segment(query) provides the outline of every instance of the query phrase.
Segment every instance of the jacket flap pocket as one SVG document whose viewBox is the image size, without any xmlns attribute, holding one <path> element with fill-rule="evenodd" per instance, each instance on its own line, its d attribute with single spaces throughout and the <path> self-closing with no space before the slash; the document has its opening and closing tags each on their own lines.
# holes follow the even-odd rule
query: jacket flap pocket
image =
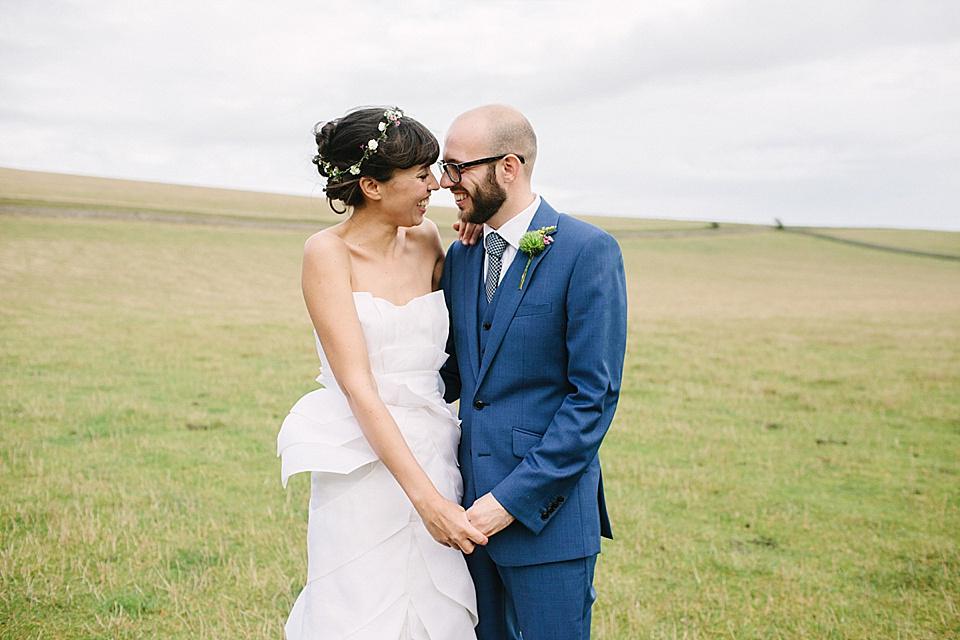
<svg viewBox="0 0 960 640">
<path fill-rule="evenodd" d="M 550 312 L 552 308 L 552 303 L 543 303 L 541 304 L 521 304 L 517 309 L 515 316 L 521 316 L 545 314 Z"/>
<path fill-rule="evenodd" d="M 513 428 L 513 452 L 516 457 L 523 458 L 529 450 L 542 440 L 542 434 L 539 434 L 517 428 Z"/>
</svg>

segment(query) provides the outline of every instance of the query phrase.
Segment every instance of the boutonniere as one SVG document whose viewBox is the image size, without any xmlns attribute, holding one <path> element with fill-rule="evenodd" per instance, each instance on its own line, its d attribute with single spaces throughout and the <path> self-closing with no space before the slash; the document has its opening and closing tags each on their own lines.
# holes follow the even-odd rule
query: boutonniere
<svg viewBox="0 0 960 640">
<path fill-rule="evenodd" d="M 547 246 L 553 242 L 552 234 L 556 232 L 556 226 L 549 226 L 533 231 L 529 231 L 522 236 L 519 242 L 519 250 L 528 255 L 528 261 L 523 272 L 518 290 L 521 290 L 524 282 L 527 271 L 532 262 L 533 258 L 544 250 Z"/>
</svg>

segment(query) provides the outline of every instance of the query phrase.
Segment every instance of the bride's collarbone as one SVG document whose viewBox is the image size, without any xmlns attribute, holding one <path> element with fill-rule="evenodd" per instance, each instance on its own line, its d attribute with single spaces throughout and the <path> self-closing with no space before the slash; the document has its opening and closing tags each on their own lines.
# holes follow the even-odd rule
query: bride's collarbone
<svg viewBox="0 0 960 640">
<path fill-rule="evenodd" d="M 432 291 L 432 266 L 425 261 L 412 259 L 372 260 L 359 259 L 351 261 L 351 284 L 354 292 L 366 291 L 377 297 L 396 302 L 410 299 Z"/>
</svg>

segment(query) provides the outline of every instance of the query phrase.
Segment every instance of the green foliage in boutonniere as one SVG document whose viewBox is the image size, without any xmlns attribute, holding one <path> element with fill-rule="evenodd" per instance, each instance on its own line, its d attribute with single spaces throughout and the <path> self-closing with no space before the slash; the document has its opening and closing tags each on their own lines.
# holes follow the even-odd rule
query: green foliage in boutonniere
<svg viewBox="0 0 960 640">
<path fill-rule="evenodd" d="M 552 234 L 556 232 L 556 226 L 549 226 L 525 233 L 521 238 L 519 242 L 519 250 L 528 255 L 528 261 L 523 272 L 518 290 L 521 290 L 524 282 L 527 271 L 534 257 L 543 251 L 547 246 L 553 242 Z"/>
</svg>

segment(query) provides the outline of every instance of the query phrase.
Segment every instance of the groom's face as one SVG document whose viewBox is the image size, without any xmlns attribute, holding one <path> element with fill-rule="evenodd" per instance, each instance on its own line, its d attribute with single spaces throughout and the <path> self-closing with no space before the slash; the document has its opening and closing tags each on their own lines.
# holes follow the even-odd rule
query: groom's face
<svg viewBox="0 0 960 640">
<path fill-rule="evenodd" d="M 440 187 L 449 189 L 454 196 L 462 220 L 479 224 L 486 222 L 499 211 L 507 196 L 505 189 L 498 181 L 496 168 L 499 162 L 464 168 L 460 173 L 460 181 L 455 183 L 445 174 L 441 176 Z M 445 140 L 443 158 L 444 162 L 463 163 L 491 156 L 486 142 L 478 132 L 479 128 L 475 126 L 468 120 L 458 120 L 451 127 Z"/>
</svg>

